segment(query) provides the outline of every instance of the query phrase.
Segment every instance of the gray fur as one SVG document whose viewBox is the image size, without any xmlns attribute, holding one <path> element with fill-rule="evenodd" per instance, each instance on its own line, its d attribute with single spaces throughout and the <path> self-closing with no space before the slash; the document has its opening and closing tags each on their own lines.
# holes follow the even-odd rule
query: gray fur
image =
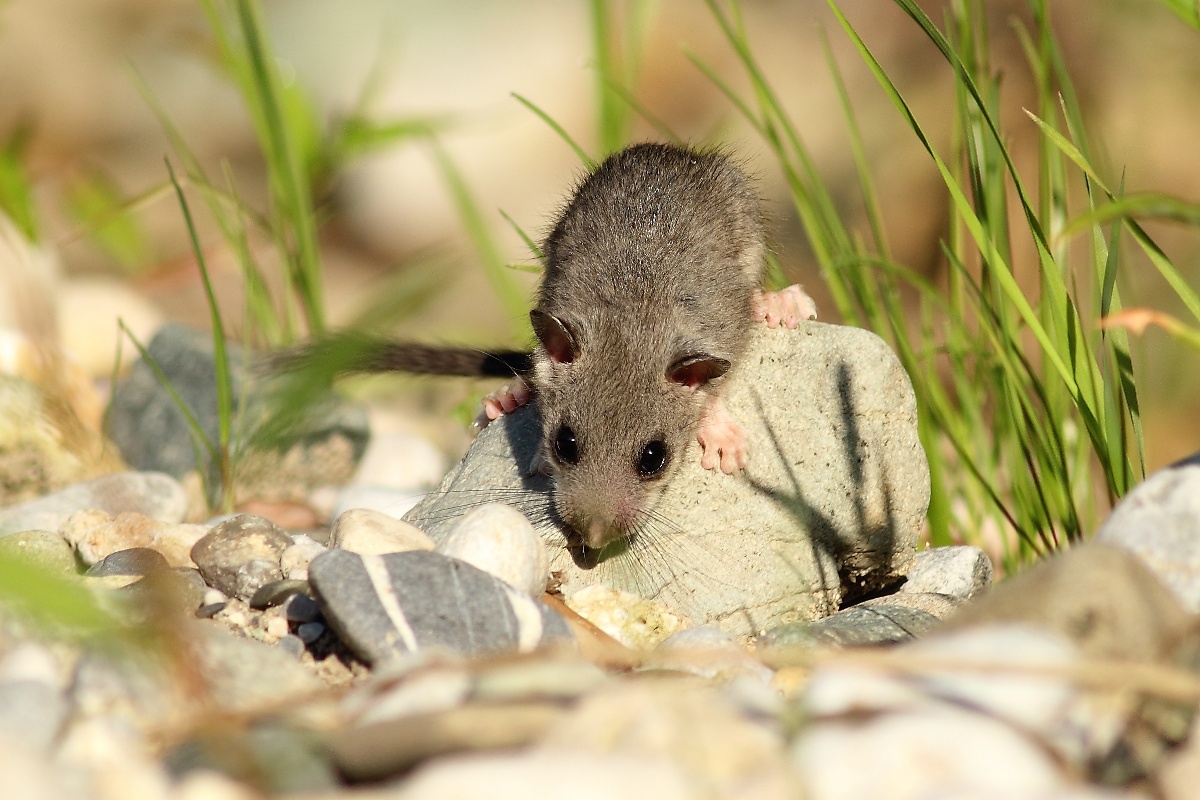
<svg viewBox="0 0 1200 800">
<path fill-rule="evenodd" d="M 631 147 L 610 157 L 582 182 L 544 244 L 546 268 L 537 308 L 563 322 L 579 347 L 572 363 L 555 363 L 543 343 L 534 350 L 531 376 L 543 421 L 545 455 L 556 476 L 555 507 L 566 523 L 580 534 L 581 543 L 595 548 L 633 532 L 693 440 L 704 406 L 720 388 L 721 377 L 690 390 L 667 379 L 668 368 L 685 356 L 703 354 L 735 364 L 746 349 L 752 317 L 752 293 L 759 284 L 764 261 L 764 244 L 757 197 L 746 177 L 726 157 L 656 143 Z M 669 451 L 667 468 L 652 480 L 639 475 L 637 465 L 643 447 L 654 438 L 665 439 Z M 578 464 L 557 463 L 553 455 L 555 434 L 564 423 L 576 433 L 579 449 Z"/>
</svg>

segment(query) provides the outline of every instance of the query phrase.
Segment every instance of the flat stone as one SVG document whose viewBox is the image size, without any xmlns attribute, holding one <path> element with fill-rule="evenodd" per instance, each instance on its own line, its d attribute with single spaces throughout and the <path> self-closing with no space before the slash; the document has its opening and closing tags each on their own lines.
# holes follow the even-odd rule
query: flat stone
<svg viewBox="0 0 1200 800">
<path fill-rule="evenodd" d="M 781 626 L 758 638 L 761 647 L 820 646 L 849 647 L 873 646 L 909 641 L 933 628 L 938 622 L 937 617 L 918 609 L 880 604 L 876 605 L 852 607 L 824 619 L 809 623 L 797 622 Z"/>
<path fill-rule="evenodd" d="M 132 512 L 160 522 L 175 524 L 182 522 L 187 512 L 187 498 L 184 488 L 168 475 L 151 472 L 124 472 L 105 476 L 71 486 L 43 497 L 0 510 L 0 536 L 31 530 L 58 530 L 72 514 L 84 510 L 99 510 L 111 515 Z"/>
<path fill-rule="evenodd" d="M 918 551 L 905 583 L 899 589 L 899 593 L 929 593 L 947 595 L 970 599 L 991 584 L 994 571 L 991 560 L 982 549 L 972 546 L 948 546 L 927 549 Z"/>
<path fill-rule="evenodd" d="M 90 567 L 85 574 L 91 577 L 101 577 L 109 575 L 136 575 L 143 576 L 155 572 L 167 571 L 170 567 L 166 559 L 155 550 L 142 547 L 136 547 L 114 552 Z"/>
<path fill-rule="evenodd" d="M 417 527 L 380 511 L 364 508 L 355 508 L 343 512 L 335 521 L 330 533 L 330 545 L 363 555 L 376 555 L 414 550 L 431 550 L 435 547 L 432 539 Z"/>
<path fill-rule="evenodd" d="M 875 606 L 886 606 L 899 607 L 918 610 L 934 617 L 939 620 L 948 618 L 969 601 L 965 598 L 953 595 L 935 593 L 915 592 L 897 592 L 897 593 L 864 601 L 855 608 L 871 608 Z"/>
<path fill-rule="evenodd" d="M 497 503 L 489 503 L 474 509 L 457 520 L 437 547 L 437 552 L 470 563 L 534 597 L 538 597 L 546 590 L 548 574 L 548 553 L 544 542 L 524 515 L 512 507 Z"/>
<path fill-rule="evenodd" d="M 282 604 L 290 598 L 299 594 L 303 594 L 309 592 L 309 586 L 307 581 L 287 579 L 282 579 L 261 586 L 248 601 L 251 608 L 260 610 Z"/>
<path fill-rule="evenodd" d="M 248 601 L 260 587 L 273 581 L 281 580 L 280 556 L 292 543 L 291 538 L 267 520 L 249 515 L 238 515 L 217 525 L 192 548 L 191 557 L 208 583 L 228 594 Z"/>
<path fill-rule="evenodd" d="M 23 558 L 52 572 L 64 575 L 76 575 L 76 563 L 73 548 L 60 534 L 46 531 L 26 531 L 6 536 L 0 536 L 0 555 Z"/>
<path fill-rule="evenodd" d="M 167 525 L 136 513 L 128 512 L 112 515 L 100 510 L 84 510 L 71 515 L 58 531 L 72 544 L 84 564 L 93 565 L 117 552 L 135 548 L 144 549 L 150 546 L 156 534 Z"/>
<path fill-rule="evenodd" d="M 528 652 L 547 643 L 571 640 L 565 621 L 546 606 L 471 565 L 432 552 L 416 551 L 365 557 L 336 548 L 317 556 L 309 566 L 310 582 L 327 622 L 350 648 L 373 665 L 434 645 L 469 655 L 502 652 Z"/>
<path fill-rule="evenodd" d="M 1196 454 L 1152 475 L 1125 496 L 1096 533 L 1095 540 L 1122 547 L 1136 554 L 1147 566 L 1177 597 L 1190 613 L 1200 613 L 1200 454 Z"/>
<path fill-rule="evenodd" d="M 404 517 L 440 541 L 456 517 L 473 505 L 462 499 L 508 501 L 533 520 L 550 547 L 550 568 L 560 574 L 565 596 L 599 582 L 660 601 L 698 624 L 713 624 L 736 635 L 753 634 L 789 621 L 819 618 L 837 610 L 844 601 L 894 583 L 910 567 L 929 498 L 928 467 L 917 431 L 915 402 L 909 379 L 886 343 L 866 330 L 809 322 L 792 331 L 755 326 L 748 353 L 726 382 L 725 402 L 746 430 L 751 454 L 748 467 L 736 477 L 702 469 L 696 445 L 689 449 L 653 511 L 662 524 L 648 526 L 629 547 L 593 567 L 576 562 L 551 509 L 551 482 L 532 467 L 541 436 L 536 402 L 487 426 L 443 484 Z"/>
</svg>

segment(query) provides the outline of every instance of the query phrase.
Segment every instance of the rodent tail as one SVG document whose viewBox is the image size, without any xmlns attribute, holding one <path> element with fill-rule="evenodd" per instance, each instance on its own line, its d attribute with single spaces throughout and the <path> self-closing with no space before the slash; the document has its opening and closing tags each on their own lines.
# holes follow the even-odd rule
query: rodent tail
<svg viewBox="0 0 1200 800">
<path fill-rule="evenodd" d="M 344 332 L 326 336 L 305 344 L 268 356 L 262 364 L 264 372 L 279 374 L 303 371 L 320 373 L 331 379 L 340 375 L 391 372 L 396 371 L 420 374 L 481 377 L 508 377 L 527 374 L 532 366 L 531 353 L 519 351 L 486 351 L 458 346 L 443 346 L 395 341 L 354 332 Z"/>
</svg>

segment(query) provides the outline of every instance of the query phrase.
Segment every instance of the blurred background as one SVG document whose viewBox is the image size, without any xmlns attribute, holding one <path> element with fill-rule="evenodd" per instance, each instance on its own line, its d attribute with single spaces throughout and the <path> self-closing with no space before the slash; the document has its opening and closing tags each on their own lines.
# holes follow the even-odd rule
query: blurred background
<svg viewBox="0 0 1200 800">
<path fill-rule="evenodd" d="M 332 157 L 313 182 L 328 323 L 338 328 L 376 306 L 375 326 L 409 338 L 497 345 L 520 343 L 522 314 L 501 300 L 483 265 L 488 257 L 517 266 L 537 263 L 516 227 L 538 240 L 583 168 L 579 157 L 547 123 L 512 95 L 517 93 L 552 117 L 589 155 L 601 156 L 593 5 L 557 0 L 483 0 L 431 3 L 409 0 L 263 0 L 263 22 L 284 82 L 305 100 L 311 135 L 353 117 L 394 125 L 375 145 Z M 26 231 L 31 247 L 0 250 L 0 326 L 59 341 L 98 379 L 112 374 L 120 316 L 143 342 L 167 319 L 208 326 L 204 289 L 163 159 L 183 170 L 178 148 L 156 105 L 208 175 L 252 208 L 268 208 L 268 178 L 252 119 L 227 70 L 202 7 L 194 0 L 0 0 L 0 182 L 26 182 L 32 202 Z M 753 0 L 741 9 L 759 63 L 783 99 L 844 214 L 864 226 L 851 148 L 821 40 L 826 36 L 859 118 L 896 261 L 934 278 L 946 270 L 938 240 L 946 235 L 947 199 L 941 179 L 822 1 Z M 1200 199 L 1200 37 L 1156 0 L 1056 0 L 1051 16 L 1109 184 Z M 749 86 L 731 48 L 705 5 L 691 0 L 612 4 L 613 24 L 642 37 L 625 68 L 630 92 L 651 119 L 631 119 L 633 140 L 661 138 L 660 125 L 692 143 L 724 145 L 757 176 L 766 202 L 774 251 L 787 278 L 804 283 L 830 321 L 837 321 L 776 164 L 763 143 L 693 59 L 745 96 Z M 937 148 L 950 147 L 953 80 L 946 63 L 908 17 L 881 0 L 843 0 L 841 7 L 908 100 Z M 1196 354 L 1153 329 L 1135 342 L 1150 469 L 1200 449 L 1200 372 Z M 1038 130 L 1021 111 L 1034 105 L 1033 80 L 1012 21 L 1029 19 L 1026 2 L 987 2 L 992 59 L 1002 75 L 1003 120 L 1016 159 L 1034 159 Z M 404 381 L 386 389 L 399 414 L 454 453 L 465 446 L 468 434 L 448 413 L 479 391 L 452 381 Z M 242 319 L 242 272 L 194 186 L 187 189 L 227 325 L 236 333 Z M 1133 261 L 1124 302 L 1180 314 L 1179 301 L 1148 264 Z M 1148 228 L 1194 286 L 1200 273 L 1200 237 L 1187 228 L 1148 223 Z M 249 245 L 264 262 L 272 258 L 271 242 L 251 235 Z M 513 269 L 510 275 L 528 293 L 536 272 Z M 924 1 L 922 8 L 940 21 L 944 5 Z M 464 195 L 480 216 L 464 213 Z M 1015 266 L 1033 276 L 1035 262 Z"/>
</svg>

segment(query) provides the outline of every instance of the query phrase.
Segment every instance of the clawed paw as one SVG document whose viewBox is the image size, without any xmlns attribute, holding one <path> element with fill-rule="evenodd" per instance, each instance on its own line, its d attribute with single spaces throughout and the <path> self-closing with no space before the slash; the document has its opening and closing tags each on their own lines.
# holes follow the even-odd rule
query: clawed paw
<svg viewBox="0 0 1200 800">
<path fill-rule="evenodd" d="M 745 431 L 726 409 L 720 398 L 714 398 L 707 406 L 697 430 L 697 439 L 702 448 L 701 465 L 710 470 L 720 467 L 721 471 L 727 474 L 733 474 L 746 466 L 748 458 L 748 449 Z"/>
<path fill-rule="evenodd" d="M 481 430 L 493 421 L 503 414 L 510 413 L 529 402 L 532 395 L 529 385 L 520 377 L 484 397 L 481 409 L 473 423 L 476 428 Z"/>
</svg>

